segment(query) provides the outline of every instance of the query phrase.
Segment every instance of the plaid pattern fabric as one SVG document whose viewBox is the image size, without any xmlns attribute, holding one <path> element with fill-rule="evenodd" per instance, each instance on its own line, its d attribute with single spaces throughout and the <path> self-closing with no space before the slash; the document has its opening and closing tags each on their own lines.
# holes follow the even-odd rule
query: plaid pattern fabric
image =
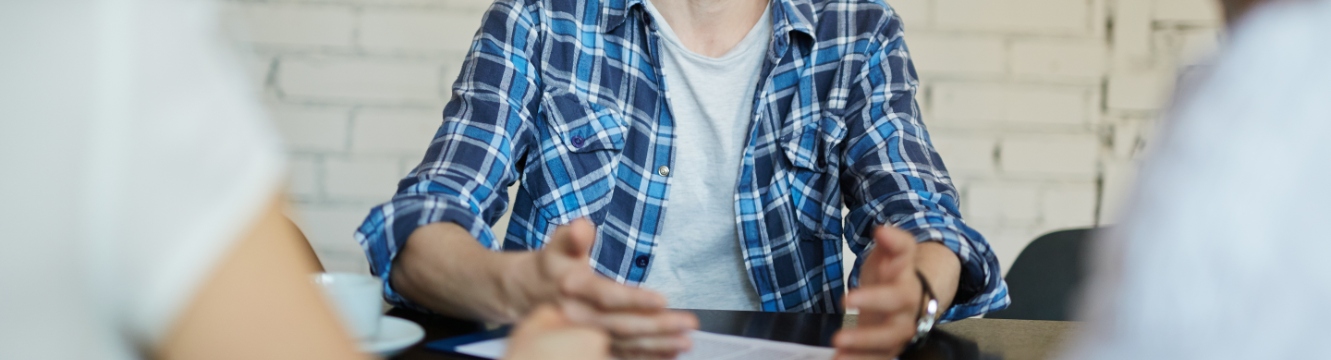
<svg viewBox="0 0 1331 360">
<path fill-rule="evenodd" d="M 444 120 L 422 162 L 400 184 L 395 197 L 372 210 L 355 236 L 368 255 L 372 272 L 384 279 L 386 297 L 391 303 L 410 306 L 387 282 L 394 257 L 416 227 L 436 222 L 455 222 L 468 230 L 481 244 L 497 251 L 538 249 L 557 226 L 583 216 L 596 223 L 598 236 L 591 258 L 596 271 L 621 283 L 637 285 L 650 275 L 652 252 L 669 199 L 673 125 L 659 59 L 659 34 L 640 0 L 499 0 L 488 10 L 443 115 Z M 957 301 L 944 318 L 959 319 L 1006 307 L 1009 300 L 996 259 L 982 236 L 962 222 L 955 189 L 922 124 L 914 97 L 918 82 L 902 36 L 901 21 L 886 4 L 872 0 L 772 0 L 773 35 L 755 98 L 753 122 L 742 160 L 740 172 L 735 203 L 745 265 L 765 311 L 840 312 L 844 290 L 841 248 L 843 236 L 857 254 L 870 250 L 873 225 L 890 223 L 913 233 L 921 241 L 939 241 L 958 254 L 963 270 Z M 501 237 L 489 228 L 507 208 L 506 189 L 517 180 L 521 185 L 507 233 Z M 859 263 L 849 282 L 857 284 Z M 842 205 L 852 210 L 843 221 Z"/>
</svg>

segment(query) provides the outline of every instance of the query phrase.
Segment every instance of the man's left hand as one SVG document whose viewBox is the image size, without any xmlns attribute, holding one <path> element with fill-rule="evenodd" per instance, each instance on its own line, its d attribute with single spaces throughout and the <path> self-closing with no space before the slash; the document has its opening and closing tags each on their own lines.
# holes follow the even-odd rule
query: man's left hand
<svg viewBox="0 0 1331 360">
<path fill-rule="evenodd" d="M 891 226 L 880 226 L 874 231 L 875 246 L 867 256 L 861 266 L 859 287 L 845 296 L 845 307 L 860 309 L 856 328 L 842 330 L 832 339 L 836 350 L 836 359 L 893 359 L 903 351 L 916 332 L 917 319 L 923 300 L 923 289 L 916 273 L 916 240 L 911 234 Z"/>
</svg>

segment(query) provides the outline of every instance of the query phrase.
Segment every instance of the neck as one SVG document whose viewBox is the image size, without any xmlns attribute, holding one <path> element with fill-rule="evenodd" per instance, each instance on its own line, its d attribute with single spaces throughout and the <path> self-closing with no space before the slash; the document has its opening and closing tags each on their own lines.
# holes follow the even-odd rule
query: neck
<svg viewBox="0 0 1331 360">
<path fill-rule="evenodd" d="M 757 22 L 768 5 L 768 0 L 649 0 L 665 19 L 686 48 L 701 55 L 711 57 L 720 57 L 728 52 L 744 38 Z"/>
</svg>

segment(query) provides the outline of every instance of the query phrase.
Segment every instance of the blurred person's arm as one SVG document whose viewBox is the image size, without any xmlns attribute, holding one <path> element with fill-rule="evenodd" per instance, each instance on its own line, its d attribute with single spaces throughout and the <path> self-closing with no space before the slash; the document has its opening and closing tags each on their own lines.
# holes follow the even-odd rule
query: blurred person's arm
<svg viewBox="0 0 1331 360">
<path fill-rule="evenodd" d="M 323 272 L 325 270 L 317 255 L 312 245 L 296 223 L 288 216 L 284 216 L 283 219 L 287 228 L 297 237 L 300 250 L 303 259 L 312 263 L 314 272 Z M 284 213 L 289 213 L 289 209 L 284 208 Z"/>
<path fill-rule="evenodd" d="M 281 212 L 281 197 L 274 197 L 253 225 L 222 260 L 174 323 L 169 333 L 154 352 L 161 359 L 355 359 L 364 358 L 310 277 L 318 267 L 317 259 L 311 257 L 308 245 Z"/>
</svg>

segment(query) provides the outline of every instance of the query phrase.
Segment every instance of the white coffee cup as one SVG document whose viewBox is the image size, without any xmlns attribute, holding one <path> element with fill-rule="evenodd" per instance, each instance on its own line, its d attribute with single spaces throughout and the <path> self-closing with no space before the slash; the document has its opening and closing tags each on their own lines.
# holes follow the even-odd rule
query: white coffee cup
<svg viewBox="0 0 1331 360">
<path fill-rule="evenodd" d="M 320 286 L 332 306 L 339 315 L 348 330 L 358 339 L 362 340 L 372 338 L 378 334 L 380 321 L 382 316 L 381 297 L 382 287 L 379 279 L 365 274 L 335 272 L 314 274 L 313 281 Z"/>
</svg>

